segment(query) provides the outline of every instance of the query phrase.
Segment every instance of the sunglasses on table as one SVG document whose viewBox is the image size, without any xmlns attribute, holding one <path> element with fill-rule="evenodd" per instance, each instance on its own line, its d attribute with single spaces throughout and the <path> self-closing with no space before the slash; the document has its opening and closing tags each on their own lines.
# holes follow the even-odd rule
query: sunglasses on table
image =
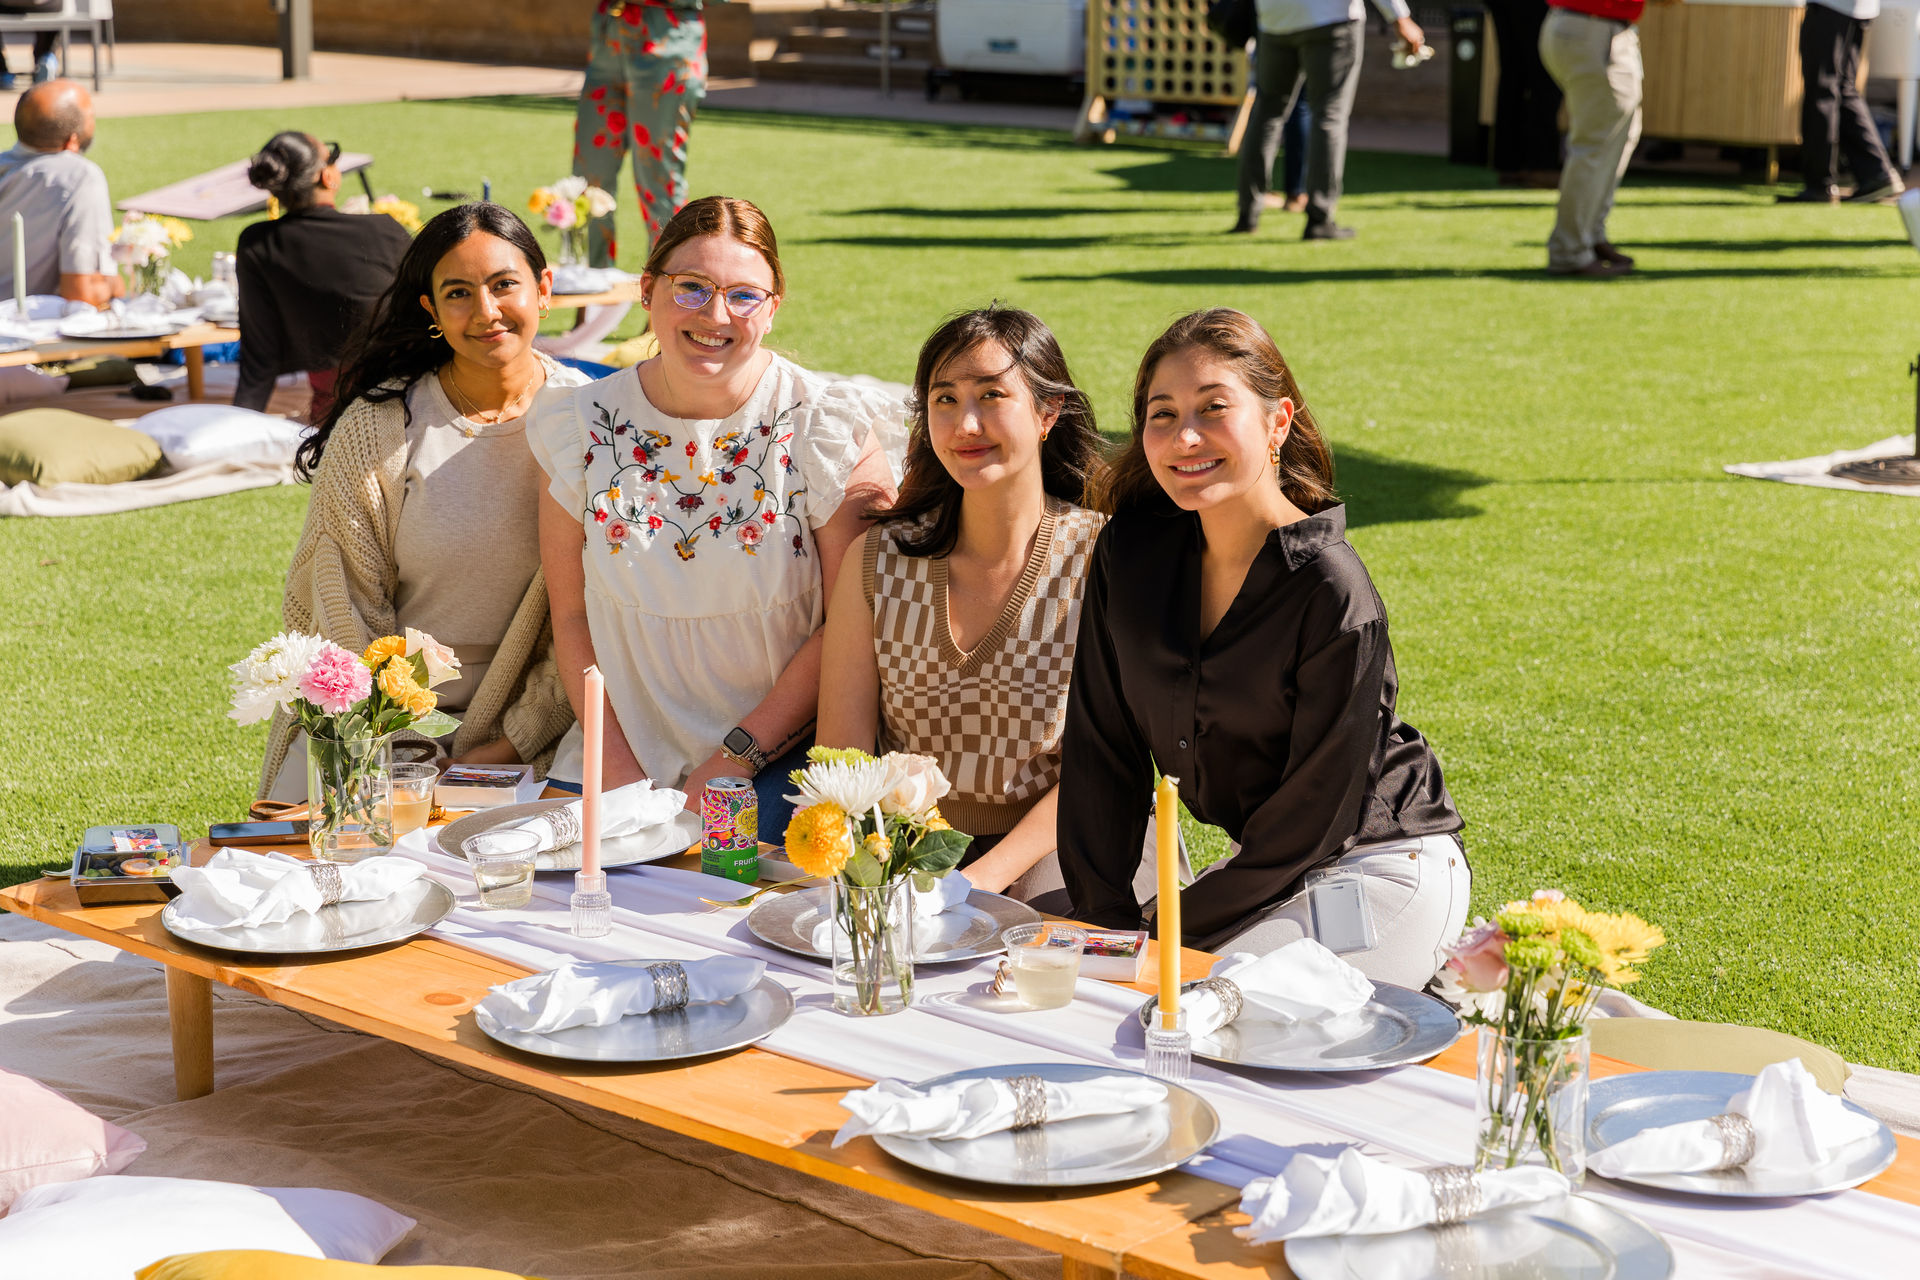
<svg viewBox="0 0 1920 1280">
<path fill-rule="evenodd" d="M 754 286 L 743 284 L 722 287 L 706 277 L 695 274 L 683 273 L 666 276 L 673 302 L 682 308 L 696 311 L 706 307 L 717 290 L 721 293 L 727 310 L 736 318 L 749 318 L 773 296 L 769 292 Z"/>
</svg>

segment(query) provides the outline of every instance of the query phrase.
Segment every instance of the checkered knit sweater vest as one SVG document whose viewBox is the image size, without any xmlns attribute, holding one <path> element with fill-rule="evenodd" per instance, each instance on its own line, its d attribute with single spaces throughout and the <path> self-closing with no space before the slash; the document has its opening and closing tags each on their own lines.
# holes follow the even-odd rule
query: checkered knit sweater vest
<svg viewBox="0 0 1920 1280">
<path fill-rule="evenodd" d="M 954 788 L 940 808 L 953 827 L 974 835 L 1004 834 L 1058 782 L 1062 734 L 1085 576 L 1096 539 L 1107 517 L 1050 497 L 1025 569 L 994 625 L 965 653 L 954 643 L 949 625 L 947 559 L 901 553 L 889 529 L 878 528 L 865 540 L 864 587 L 874 620 L 875 653 L 881 684 L 882 748 L 935 757 Z"/>
</svg>

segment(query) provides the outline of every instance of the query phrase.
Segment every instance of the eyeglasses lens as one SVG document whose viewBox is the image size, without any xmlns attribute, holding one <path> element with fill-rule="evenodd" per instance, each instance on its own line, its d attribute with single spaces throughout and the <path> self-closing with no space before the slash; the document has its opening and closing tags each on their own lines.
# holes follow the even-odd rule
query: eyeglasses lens
<svg viewBox="0 0 1920 1280">
<path fill-rule="evenodd" d="M 691 311 L 707 306 L 717 287 L 696 277 L 674 277 L 672 281 L 672 297 L 677 304 Z M 724 292 L 723 297 L 726 307 L 734 316 L 742 319 L 750 317 L 769 299 L 770 295 L 749 286 L 736 286 Z"/>
</svg>

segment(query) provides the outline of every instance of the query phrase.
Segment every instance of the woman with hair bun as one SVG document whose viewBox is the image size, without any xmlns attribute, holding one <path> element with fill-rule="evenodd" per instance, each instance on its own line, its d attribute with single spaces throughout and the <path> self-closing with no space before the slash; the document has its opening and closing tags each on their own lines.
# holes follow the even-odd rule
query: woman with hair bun
<svg viewBox="0 0 1920 1280">
<path fill-rule="evenodd" d="M 415 628 L 454 648 L 460 678 L 438 688 L 439 707 L 462 721 L 459 730 L 435 747 L 469 763 L 544 763 L 573 719 L 552 663 L 546 584 L 540 568 L 537 520 L 541 475 L 527 444 L 527 411 L 542 388 L 587 381 L 533 349 L 532 342 L 550 305 L 552 275 L 537 241 L 519 217 L 497 204 L 469 203 L 438 214 L 414 238 L 367 329 L 340 370 L 338 400 L 296 452 L 296 471 L 313 485 L 307 517 L 288 573 L 281 614 L 286 629 L 320 635 L 356 653 L 381 636 Z M 277 801 L 305 798 L 303 747 L 294 721 L 280 711 L 270 730 L 260 794 Z"/>
<path fill-rule="evenodd" d="M 278 201 L 282 216 L 250 225 L 241 231 L 236 252 L 241 354 L 234 404 L 264 410 L 279 375 L 307 372 L 314 398 L 308 421 L 318 423 L 328 416 L 340 357 L 393 279 L 411 238 L 391 217 L 344 214 L 335 208 L 340 181 L 338 144 L 324 144 L 311 134 L 289 131 L 276 134 L 249 162 L 248 180 Z"/>
<path fill-rule="evenodd" d="M 1470 883 L 1457 814 L 1428 743 L 1394 713 L 1398 682 L 1383 604 L 1346 535 L 1345 512 L 1333 493 L 1331 456 L 1281 354 L 1257 321 L 1224 307 L 1184 316 L 1148 347 L 1135 380 L 1132 440 L 1099 487 L 1114 513 L 1096 547 L 1085 593 L 1062 755 L 1059 861 L 1077 915 L 1102 926 L 1133 928 L 1142 920 L 1132 891 L 1157 771 L 1178 778 L 1180 799 L 1198 820 L 1226 829 L 1235 851 L 1181 893 L 1187 945 L 1263 953 L 1313 935 L 1375 980 L 1422 988 L 1465 919 Z M 1341 878 L 1310 896 L 1309 875 L 1325 869 Z"/>
</svg>

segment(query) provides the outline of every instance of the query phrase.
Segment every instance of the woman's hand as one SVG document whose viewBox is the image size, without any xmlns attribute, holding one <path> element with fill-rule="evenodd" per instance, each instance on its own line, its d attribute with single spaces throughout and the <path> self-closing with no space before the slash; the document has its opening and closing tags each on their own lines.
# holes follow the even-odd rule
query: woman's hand
<svg viewBox="0 0 1920 1280">
<path fill-rule="evenodd" d="M 721 752 L 716 751 L 691 771 L 681 788 L 686 796 L 685 808 L 690 812 L 699 813 L 705 786 L 712 778 L 726 776 L 740 776 L 742 772 L 739 766 Z"/>
<path fill-rule="evenodd" d="M 447 764 L 504 765 L 513 765 L 522 763 L 511 740 L 504 736 L 479 746 L 461 756 L 450 759 Z"/>
</svg>

